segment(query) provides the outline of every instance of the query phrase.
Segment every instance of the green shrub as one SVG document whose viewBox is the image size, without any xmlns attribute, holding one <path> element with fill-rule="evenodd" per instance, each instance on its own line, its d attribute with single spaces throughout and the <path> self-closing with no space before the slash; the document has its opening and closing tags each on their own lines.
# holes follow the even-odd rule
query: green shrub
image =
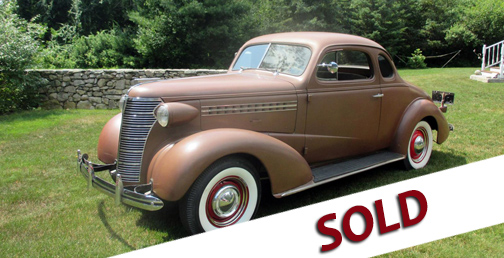
<svg viewBox="0 0 504 258">
<path fill-rule="evenodd" d="M 39 106 L 38 88 L 42 79 L 33 74 L 26 74 L 25 69 L 32 67 L 38 52 L 39 46 L 36 39 L 45 32 L 42 26 L 32 23 L 18 17 L 14 12 L 16 7 L 13 1 L 5 0 L 0 2 L 0 114 L 2 114 L 16 110 L 33 108 Z"/>
<path fill-rule="evenodd" d="M 81 36 L 77 34 L 75 26 L 65 24 L 59 30 L 51 30 L 51 39 L 44 48 L 38 60 L 38 67 L 49 69 L 62 68 L 129 68 L 138 67 L 137 62 L 136 51 L 133 46 L 132 35 L 119 29 L 114 29 L 110 31 L 102 30 L 93 35 Z"/>
<path fill-rule="evenodd" d="M 425 62 L 426 57 L 423 55 L 421 50 L 420 49 L 416 49 L 412 54 L 412 56 L 408 58 L 408 62 L 407 64 L 409 68 L 416 69 L 422 69 L 427 67 L 427 65 Z"/>
<path fill-rule="evenodd" d="M 42 49 L 38 58 L 36 62 L 38 68 L 50 69 L 65 68 L 77 68 L 76 63 L 71 54 L 72 50 L 72 42 L 76 35 L 76 27 L 67 24 L 63 24 L 58 30 L 51 28 L 50 31 L 51 38 Z"/>
<path fill-rule="evenodd" d="M 135 52 L 128 34 L 117 29 L 114 29 L 110 31 L 100 31 L 93 35 L 79 37 L 73 41 L 71 54 L 72 58 L 76 62 L 76 66 L 80 68 L 100 68 L 135 67 L 136 58 L 134 56 Z"/>
</svg>

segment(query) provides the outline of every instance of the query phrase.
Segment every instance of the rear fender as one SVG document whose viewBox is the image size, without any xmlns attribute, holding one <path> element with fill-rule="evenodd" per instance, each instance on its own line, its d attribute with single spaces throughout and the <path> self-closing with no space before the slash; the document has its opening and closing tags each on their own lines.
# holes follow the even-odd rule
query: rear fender
<svg viewBox="0 0 504 258">
<path fill-rule="evenodd" d="M 255 157 L 263 164 L 269 176 L 273 194 L 280 193 L 307 183 L 313 179 L 310 167 L 303 157 L 290 146 L 274 138 L 264 134 L 240 129 L 215 129 L 200 132 L 187 137 L 177 143 L 165 147 L 158 151 L 150 164 L 148 171 L 148 178 L 153 178 L 153 190 L 155 194 L 165 200 L 176 201 L 182 198 L 193 183 L 202 172 L 213 163 L 223 157 L 235 154 L 247 154 Z"/>
<path fill-rule="evenodd" d="M 444 142 L 448 138 L 449 132 L 448 124 L 445 117 L 436 105 L 431 101 L 427 99 L 419 99 L 410 104 L 404 114 L 396 132 L 394 139 L 390 147 L 391 151 L 405 155 L 407 155 L 409 139 L 413 130 L 417 123 L 423 120 L 427 121 L 431 126 L 433 130 L 437 130 L 437 143 L 440 144 Z"/>
</svg>

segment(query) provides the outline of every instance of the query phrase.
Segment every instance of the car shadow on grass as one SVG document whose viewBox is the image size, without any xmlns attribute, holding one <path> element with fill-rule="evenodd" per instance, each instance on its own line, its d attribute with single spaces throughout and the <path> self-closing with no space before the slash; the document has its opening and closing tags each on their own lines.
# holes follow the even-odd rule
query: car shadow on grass
<svg viewBox="0 0 504 258">
<path fill-rule="evenodd" d="M 157 211 L 147 211 L 129 206 L 123 208 L 128 209 L 132 209 L 141 212 L 141 218 L 136 222 L 136 226 L 154 231 L 167 233 L 163 238 L 163 242 L 167 242 L 173 240 L 189 236 L 180 222 L 178 215 L 178 210 L 175 204 L 170 204 Z M 111 238 L 116 240 L 131 250 L 136 250 L 137 248 L 124 239 L 110 224 L 106 213 L 105 202 L 101 201 L 98 206 L 98 214 L 102 223 L 109 233 Z"/>
<path fill-rule="evenodd" d="M 434 151 L 427 167 L 419 170 L 405 170 L 402 161 L 393 163 L 361 173 L 344 178 L 286 197 L 279 199 L 274 198 L 271 193 L 271 188 L 268 181 L 262 181 L 262 196 L 256 218 L 263 217 L 332 199 L 401 181 L 459 166 L 467 163 L 466 158 L 447 152 Z M 178 208 L 176 203 L 168 203 L 164 208 L 158 211 L 152 212 L 142 210 L 142 214 L 140 218 L 137 222 L 137 226 L 156 231 L 167 233 L 163 238 L 164 242 L 191 236 L 184 228 L 180 220 L 178 213 Z M 110 228 L 106 226 L 106 221 L 102 219 L 105 225 L 110 232 L 112 236 L 126 245 L 131 246 L 125 241 Z"/>
<path fill-rule="evenodd" d="M 278 199 L 272 196 L 271 192 L 271 188 L 268 181 L 263 181 L 262 188 L 262 195 L 260 206 L 256 217 L 262 217 L 297 208 L 352 194 L 390 184 L 429 174 L 455 167 L 467 164 L 466 158 L 448 151 L 443 152 L 439 151 L 433 151 L 429 164 L 425 168 L 418 170 L 405 170 L 403 161 L 396 162 L 337 180 L 293 195 Z"/>
<path fill-rule="evenodd" d="M 154 230 L 160 232 L 164 232 L 167 234 L 163 238 L 164 242 L 186 237 L 190 235 L 185 229 L 180 221 L 177 203 L 173 203 L 165 203 L 164 207 L 161 210 L 152 212 L 142 210 L 142 214 L 140 218 L 137 222 L 137 226 L 145 228 L 150 230 Z"/>
<path fill-rule="evenodd" d="M 105 212 L 105 206 L 104 201 L 101 201 L 98 206 L 98 214 L 100 218 L 101 221 L 109 233 L 111 237 L 112 238 L 118 241 L 122 244 L 127 247 L 131 250 L 135 250 L 136 248 L 131 245 L 113 229 L 109 223 Z"/>
</svg>

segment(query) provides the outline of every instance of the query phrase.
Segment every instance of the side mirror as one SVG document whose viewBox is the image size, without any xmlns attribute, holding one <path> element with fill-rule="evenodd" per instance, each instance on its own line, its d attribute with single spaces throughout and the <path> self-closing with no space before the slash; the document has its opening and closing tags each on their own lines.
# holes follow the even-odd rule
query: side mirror
<svg viewBox="0 0 504 258">
<path fill-rule="evenodd" d="M 319 67 L 327 67 L 327 70 L 332 74 L 334 74 L 338 72 L 338 64 L 335 62 L 333 61 L 328 64 L 324 63 L 317 65 Z"/>
</svg>

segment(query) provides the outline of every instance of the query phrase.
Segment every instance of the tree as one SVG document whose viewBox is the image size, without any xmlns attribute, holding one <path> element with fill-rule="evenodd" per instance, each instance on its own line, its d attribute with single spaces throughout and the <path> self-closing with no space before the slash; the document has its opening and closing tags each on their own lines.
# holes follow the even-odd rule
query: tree
<svg viewBox="0 0 504 258">
<path fill-rule="evenodd" d="M 0 114 L 13 111 L 19 109 L 27 109 L 38 105 L 37 90 L 38 82 L 39 78 L 25 73 L 25 69 L 32 66 L 38 51 L 38 43 L 35 39 L 44 32 L 41 26 L 22 19 L 14 12 L 16 7 L 12 0 L 2 0 L 0 3 Z"/>
<path fill-rule="evenodd" d="M 351 4 L 351 33 L 365 37 L 376 41 L 385 47 L 393 55 L 400 53 L 405 53 L 409 52 L 411 47 L 408 44 L 408 36 L 407 31 L 412 30 L 409 26 L 411 11 L 407 9 L 412 9 L 416 6 L 416 1 L 406 0 L 402 1 L 380 0 L 354 0 Z"/>
<path fill-rule="evenodd" d="M 485 44 L 492 44 L 504 40 L 504 2 L 502 1 L 485 0 L 475 1 L 470 1 L 464 0 L 457 10 L 459 17 L 455 23 L 447 29 L 445 38 L 448 43 L 452 45 L 474 47 Z"/>
<path fill-rule="evenodd" d="M 132 39 L 130 41 L 130 34 L 118 28 L 115 28 L 109 31 L 104 30 L 100 31 L 95 34 L 87 36 L 82 36 L 73 40 L 69 54 L 71 59 L 75 62 L 76 67 L 83 68 L 102 68 L 125 67 L 135 67 L 137 59 Z"/>
<path fill-rule="evenodd" d="M 72 4 L 72 0 L 18 0 L 17 3 L 18 7 L 16 12 L 22 19 L 29 20 L 36 18 L 36 22 L 41 24 L 45 24 L 49 28 L 55 29 L 55 30 L 59 29 L 61 25 L 68 23 L 70 19 L 69 12 Z M 48 40 L 49 35 L 46 35 Z"/>
<path fill-rule="evenodd" d="M 421 20 L 423 23 L 419 35 L 419 47 L 423 49 L 431 49 L 431 51 L 445 51 L 447 46 L 446 39 L 445 41 L 446 30 L 459 18 L 456 10 L 460 5 L 460 0 L 421 0 L 420 3 L 419 10 L 421 14 Z"/>
<path fill-rule="evenodd" d="M 138 6 L 138 11 L 130 12 L 130 17 L 138 27 L 137 35 L 134 40 L 136 49 L 142 56 L 145 61 L 144 65 L 149 67 L 208 68 L 224 68 L 229 65 L 235 52 L 248 38 L 248 30 L 253 28 L 251 21 L 246 19 L 251 6 L 245 1 L 222 1 L 216 0 L 206 1 L 188 0 L 184 1 L 164 0 L 146 0 L 142 6 Z"/>
<path fill-rule="evenodd" d="M 122 28 L 126 29 L 129 27 L 134 25 L 130 20 L 127 13 L 134 10 L 135 6 L 133 1 L 127 0 L 73 0 L 71 12 L 74 16 L 73 18 L 79 27 L 79 34 L 84 36 L 91 35 L 103 30 L 111 30 L 120 26 Z"/>
<path fill-rule="evenodd" d="M 247 40 L 256 36 L 271 33 L 293 31 L 323 31 L 355 34 L 373 39 L 388 49 L 394 57 L 401 57 L 404 61 L 415 49 L 420 48 L 429 56 L 440 55 L 459 50 L 463 50 L 452 63 L 460 65 L 474 65 L 475 58 L 472 50 L 484 43 L 490 44 L 504 39 L 504 2 L 493 0 L 337 0 L 239 0 L 233 1 L 211 0 L 18 0 L 19 6 L 17 13 L 23 18 L 31 20 L 49 28 L 42 42 L 46 56 L 42 59 L 45 66 L 64 68 L 75 67 L 125 67 L 224 68 L 228 66 L 236 50 Z M 445 64 L 447 59 L 428 59 L 429 66 Z"/>
</svg>

